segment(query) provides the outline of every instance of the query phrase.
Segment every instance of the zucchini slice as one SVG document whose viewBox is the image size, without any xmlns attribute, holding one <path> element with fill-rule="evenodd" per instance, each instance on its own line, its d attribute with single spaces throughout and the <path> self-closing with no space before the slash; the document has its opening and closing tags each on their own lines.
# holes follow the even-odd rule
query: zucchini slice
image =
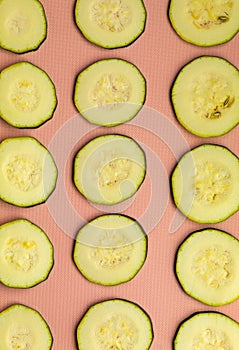
<svg viewBox="0 0 239 350">
<path fill-rule="evenodd" d="M 236 321 L 229 317 L 221 313 L 217 312 L 201 312 L 196 314 L 191 315 L 188 319 L 184 320 L 177 331 L 174 341 L 174 350 L 209 349 L 216 349 L 235 350 L 238 348 L 239 338 L 239 325 Z"/>
<path fill-rule="evenodd" d="M 239 115 L 238 111 L 239 107 L 239 73 L 238 69 L 225 59 L 214 56 L 203 56 L 197 58 L 190 62 L 180 70 L 172 87 L 171 96 L 173 107 L 178 120 L 189 132 L 202 137 L 213 137 L 222 135 L 228 132 L 239 123 Z"/>
<path fill-rule="evenodd" d="M 50 350 L 53 342 L 53 338 L 49 327 L 45 320 L 40 313 L 36 310 L 24 305 L 20 304 L 14 304 L 9 307 L 3 310 L 0 314 L 0 329 L 1 349 L 4 350 L 23 349 L 30 350 Z"/>
<path fill-rule="evenodd" d="M 197 231 L 190 234 L 180 246 L 177 253 L 176 262 L 176 274 L 179 282 L 186 293 L 192 297 L 208 305 L 217 306 L 228 304 L 239 298 L 239 267 L 238 263 L 239 249 L 239 241 L 233 236 L 221 230 L 208 228 L 201 231 Z"/>
<path fill-rule="evenodd" d="M 0 162 L 1 166 L 0 171 L 0 199 L 11 204 L 22 207 L 27 207 L 39 204 L 45 202 L 53 191 L 55 187 L 57 179 L 57 167 L 51 154 L 39 141 L 32 137 L 14 137 L 12 138 L 7 138 L 0 143 Z"/>
<path fill-rule="evenodd" d="M 150 348 L 153 338 L 153 330 L 151 320 L 144 310 L 136 304 L 129 301 L 118 299 L 114 299 L 101 302 L 91 306 L 81 320 L 77 328 L 77 334 L 78 350 L 95 350 L 116 349 L 147 350 Z"/>
<path fill-rule="evenodd" d="M 238 15 L 239 9 L 239 2 L 236 0 L 231 0 L 227 1 L 223 0 L 176 0 L 171 0 L 169 7 L 169 18 L 173 28 L 182 39 L 197 46 L 213 46 L 228 42 L 238 33 L 239 29 Z"/>
<path fill-rule="evenodd" d="M 47 20 L 43 6 L 39 0 L 0 0 L 0 21 L 1 25 L 0 32 L 0 47 L 15 53 L 24 53 L 30 51 L 37 50 L 46 38 L 47 34 Z"/>
<path fill-rule="evenodd" d="M 145 261 L 147 253 L 147 238 L 142 228 L 136 221 L 129 217 L 123 215 L 113 214 L 106 214 L 98 217 L 92 220 L 80 229 L 76 237 L 73 256 L 75 264 L 79 270 L 89 281 L 103 285 L 117 285 L 131 280 L 139 271 L 142 267 Z"/>
<path fill-rule="evenodd" d="M 171 182 L 174 201 L 179 210 L 187 217 L 195 222 L 204 223 L 217 223 L 225 220 L 236 212 L 239 208 L 239 161 L 238 157 L 225 147 L 213 144 L 203 144 L 186 153 L 179 161 L 172 174 Z"/>
<path fill-rule="evenodd" d="M 15 127 L 22 128 L 33 128 L 41 125 L 52 118 L 54 112 L 57 104 L 57 98 L 54 84 L 46 72 L 31 63 L 22 61 L 9 66 L 1 71 L 0 76 L 0 116 L 9 124 Z"/>
<path fill-rule="evenodd" d="M 137 67 L 131 63 L 121 59 L 103 59 L 92 64 L 82 71 L 77 78 L 74 93 L 74 102 L 76 107 L 83 117 L 87 119 L 91 123 L 104 126 L 114 126 L 130 120 L 138 113 L 144 103 L 146 95 L 146 82 L 144 77 Z"/>
<path fill-rule="evenodd" d="M 112 134 L 99 136 L 90 141 L 77 152 L 74 162 L 74 183 L 80 193 L 92 202 L 102 204 L 115 204 L 123 201 L 133 196 L 137 191 L 141 185 L 145 177 L 146 169 L 146 163 L 144 151 L 134 140 L 127 136 Z"/>
<path fill-rule="evenodd" d="M 92 43 L 101 47 L 109 49 L 127 46 L 131 44 L 144 32 L 146 21 L 146 10 L 142 0 L 132 0 L 128 1 L 124 0 L 77 0 L 75 7 L 75 20 L 78 27 L 85 38 Z"/>
<path fill-rule="evenodd" d="M 53 266 L 54 254 L 52 244 L 44 231 L 39 227 L 25 219 L 18 219 L 4 224 L 0 226 L 0 280 L 5 286 L 16 288 L 27 288 L 32 287 L 46 280 Z"/>
</svg>

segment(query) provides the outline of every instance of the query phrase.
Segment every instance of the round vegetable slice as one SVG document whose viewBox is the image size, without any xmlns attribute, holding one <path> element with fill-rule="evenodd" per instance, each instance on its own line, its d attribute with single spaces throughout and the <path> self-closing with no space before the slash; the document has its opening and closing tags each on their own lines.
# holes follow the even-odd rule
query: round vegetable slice
<svg viewBox="0 0 239 350">
<path fill-rule="evenodd" d="M 41 125 L 52 117 L 57 104 L 57 98 L 54 84 L 46 72 L 31 63 L 22 61 L 9 66 L 1 71 L 0 78 L 0 116 L 9 124 L 15 127 L 22 128 L 33 128 Z"/>
<path fill-rule="evenodd" d="M 74 182 L 79 192 L 92 202 L 103 204 L 115 204 L 121 202 L 134 195 L 141 185 L 145 177 L 146 169 L 146 163 L 144 151 L 132 138 L 123 135 L 110 134 L 97 137 L 90 141 L 77 152 L 74 162 Z"/>
<path fill-rule="evenodd" d="M 195 59 L 182 68 L 177 76 L 172 88 L 172 103 L 178 120 L 187 130 L 196 135 L 203 137 L 213 137 L 222 135 L 228 132 L 239 123 L 239 117 L 238 113 L 239 105 L 239 97 L 238 93 L 239 87 L 239 73 L 238 69 L 225 59 L 214 56 L 203 56 Z"/>
<path fill-rule="evenodd" d="M 93 350 L 116 349 L 147 350 L 150 348 L 153 338 L 153 330 L 151 320 L 144 310 L 136 304 L 129 301 L 118 299 L 114 299 L 101 302 L 91 306 L 81 320 L 77 328 L 77 332 L 78 350 L 85 350 L 89 349 Z"/>
<path fill-rule="evenodd" d="M 239 268 L 238 264 L 239 246 L 239 241 L 233 236 L 223 231 L 215 229 L 206 229 L 194 232 L 188 236 L 178 249 L 176 260 L 176 275 L 182 287 L 187 294 L 196 299 L 208 305 L 216 306 L 228 304 L 239 298 Z"/>
<path fill-rule="evenodd" d="M 217 312 L 201 312 L 191 316 L 182 323 L 177 331 L 174 341 L 174 350 L 208 349 L 225 349 L 236 350 L 238 346 L 239 338 L 239 325 L 236 321 L 225 315 L 221 313 Z"/>
<path fill-rule="evenodd" d="M 203 144 L 186 153 L 180 160 L 174 170 L 171 177 L 173 199 L 176 205 L 181 212 L 191 220 L 201 223 L 216 223 L 225 220 L 236 212 L 239 208 L 239 160 L 235 154 L 225 147 L 213 144 Z"/>
<path fill-rule="evenodd" d="M 14 304 L 4 310 L 0 314 L 0 330 L 1 348 L 5 350 L 16 349 L 39 350 L 50 350 L 52 345 L 53 340 L 51 332 L 49 327 L 45 320 L 38 311 L 27 306 L 20 304 Z"/>
<path fill-rule="evenodd" d="M 80 229 L 76 237 L 73 256 L 76 265 L 81 273 L 90 281 L 103 285 L 116 285 L 130 280 L 139 272 L 145 261 L 147 253 L 147 238 L 142 228 L 136 221 L 129 217 L 123 215 L 113 214 L 107 214 L 98 217 L 92 220 Z"/>
<path fill-rule="evenodd" d="M 54 254 L 52 245 L 49 239 L 43 230 L 26 219 L 18 219 L 4 224 L 0 226 L 0 280 L 5 286 L 16 288 L 27 288 L 32 287 L 46 280 L 53 266 Z"/>
<path fill-rule="evenodd" d="M 238 33 L 239 29 L 238 15 L 239 7 L 239 2 L 234 0 L 224 1 L 226 0 L 209 0 L 211 1 L 200 0 L 196 1 L 192 0 L 171 0 L 169 8 L 169 18 L 174 29 L 181 38 L 186 41 L 198 46 L 212 46 L 221 44 L 229 41 Z"/>
<path fill-rule="evenodd" d="M 92 123 L 104 126 L 114 126 L 130 120 L 138 113 L 144 103 L 146 94 L 146 82 L 144 77 L 137 67 L 130 62 L 120 59 L 103 59 L 92 64 L 82 71 L 77 78 L 74 93 L 74 102 L 78 110 L 82 116 Z"/>
<path fill-rule="evenodd" d="M 98 46 L 109 49 L 127 46 L 131 44 L 144 32 L 146 21 L 146 10 L 143 1 L 139 0 L 133 0 L 129 1 L 123 0 L 77 0 L 75 7 L 75 20 L 78 27 L 86 39 Z"/>
<path fill-rule="evenodd" d="M 0 0 L 0 21 L 1 25 L 0 34 L 0 47 L 7 50 L 17 53 L 23 53 L 38 49 L 46 38 L 47 32 L 47 21 L 43 6 L 39 0 Z"/>
<path fill-rule="evenodd" d="M 0 143 L 0 162 L 1 166 L 0 173 L 0 198 L 5 201 L 14 205 L 24 207 L 28 207 L 45 202 L 53 191 L 55 187 L 57 179 L 57 167 L 51 154 L 39 141 L 32 137 L 14 137 L 12 138 L 7 138 Z"/>
</svg>

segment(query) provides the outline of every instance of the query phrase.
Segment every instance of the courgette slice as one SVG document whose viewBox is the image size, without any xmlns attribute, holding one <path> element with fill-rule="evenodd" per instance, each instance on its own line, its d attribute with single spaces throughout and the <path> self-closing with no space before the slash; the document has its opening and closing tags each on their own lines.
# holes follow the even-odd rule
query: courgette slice
<svg viewBox="0 0 239 350">
<path fill-rule="evenodd" d="M 39 0 L 0 0 L 0 21 L 1 25 L 0 32 L 0 47 L 15 53 L 24 53 L 30 51 L 37 50 L 46 38 L 47 34 L 47 20 L 43 6 Z"/>
<path fill-rule="evenodd" d="M 144 350 L 148 350 L 150 347 L 153 340 L 153 329 L 151 321 L 149 317 L 143 309 L 136 304 L 129 301 L 118 299 L 114 299 L 101 302 L 91 306 L 81 320 L 77 328 L 77 334 L 78 350 L 94 350 L 117 349 Z"/>
<path fill-rule="evenodd" d="M 195 314 L 191 315 L 188 319 L 184 320 L 178 329 L 174 341 L 174 350 L 179 350 L 204 349 L 202 350 L 211 349 L 215 349 L 235 350 L 238 348 L 239 338 L 239 325 L 236 321 L 229 317 L 221 313 L 217 312 L 202 312 Z"/>
<path fill-rule="evenodd" d="M 235 127 L 239 122 L 239 115 L 238 111 L 239 107 L 239 73 L 238 69 L 225 59 L 214 56 L 203 56 L 195 59 L 182 68 L 177 76 L 172 88 L 171 98 L 175 113 L 179 122 L 189 131 L 194 134 L 203 137 L 213 137 L 223 135 Z"/>
<path fill-rule="evenodd" d="M 39 204 L 45 202 L 53 191 L 55 187 L 57 179 L 57 167 L 51 154 L 39 141 L 32 137 L 14 137 L 12 138 L 7 138 L 0 143 L 0 162 L 1 166 L 0 171 L 0 199 L 11 204 L 22 207 L 27 207 Z"/>
<path fill-rule="evenodd" d="M 145 261 L 147 253 L 147 238 L 141 226 L 136 221 L 129 217 L 123 215 L 113 214 L 107 214 L 98 217 L 92 220 L 80 229 L 76 237 L 73 256 L 75 264 L 79 270 L 89 281 L 103 285 L 117 285 L 131 280 L 139 271 L 142 267 Z"/>
<path fill-rule="evenodd" d="M 53 266 L 54 257 L 53 246 L 46 234 L 42 229 L 29 221 L 25 219 L 18 219 L 4 224 L 0 226 L 0 280 L 5 286 L 16 288 L 27 288 L 32 287 L 46 280 Z"/>
<path fill-rule="evenodd" d="M 34 128 L 39 126 L 51 119 L 55 110 L 57 103 L 57 98 L 54 84 L 46 72 L 31 63 L 22 61 L 9 66 L 1 71 L 0 78 L 0 116 L 9 124 L 15 127 L 22 128 Z"/>
<path fill-rule="evenodd" d="M 177 253 L 175 269 L 178 280 L 185 292 L 192 297 L 208 305 L 217 306 L 228 304 L 239 298 L 239 268 L 238 264 L 239 248 L 239 241 L 233 236 L 221 230 L 208 228 L 201 231 L 194 232 L 188 236 L 180 246 Z"/>
<path fill-rule="evenodd" d="M 187 217 L 193 221 L 201 223 L 217 223 L 225 220 L 236 212 L 239 208 L 239 158 L 227 148 L 219 145 L 211 144 L 202 144 L 185 154 L 180 160 L 173 171 L 171 179 L 173 199 L 179 210 Z"/>
<path fill-rule="evenodd" d="M 169 7 L 169 18 L 173 28 L 182 39 L 197 46 L 213 46 L 228 42 L 238 33 L 239 29 L 238 15 L 239 9 L 239 2 L 233 0 L 229 1 L 219 0 L 188 0 L 171 0 Z"/>
<path fill-rule="evenodd" d="M 78 74 L 74 91 L 74 103 L 81 115 L 91 123 L 104 126 L 114 126 L 130 120 L 138 113 L 144 103 L 146 95 L 146 82 L 144 77 L 137 67 L 130 62 L 120 59 L 103 59 L 92 64 Z"/>
<path fill-rule="evenodd" d="M 101 47 L 109 49 L 128 46 L 134 42 L 144 31 L 146 23 L 146 10 L 142 0 L 133 0 L 129 1 L 123 0 L 77 0 L 75 6 L 75 20 L 78 27 L 85 38 L 92 43 Z"/>
<path fill-rule="evenodd" d="M 40 313 L 36 310 L 27 306 L 20 304 L 14 304 L 9 307 L 3 310 L 0 314 L 0 328 L 1 350 L 13 350 L 17 349 L 30 350 L 50 350 L 53 342 L 53 338 L 49 327 L 47 323 Z"/>
<path fill-rule="evenodd" d="M 74 183 L 79 192 L 91 202 L 103 204 L 115 204 L 121 202 L 134 195 L 141 185 L 145 177 L 146 169 L 146 163 L 144 151 L 139 144 L 129 137 L 123 135 L 110 134 L 99 136 L 90 141 L 77 152 L 74 161 Z"/>
</svg>

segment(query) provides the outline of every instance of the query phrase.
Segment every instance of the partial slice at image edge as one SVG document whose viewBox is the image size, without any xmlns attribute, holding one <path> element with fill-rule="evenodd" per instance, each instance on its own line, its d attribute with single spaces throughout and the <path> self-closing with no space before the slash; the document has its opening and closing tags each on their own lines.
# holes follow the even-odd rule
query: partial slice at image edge
<svg viewBox="0 0 239 350">
<path fill-rule="evenodd" d="M 1 26 L 0 43 L 0 47 L 9 51 L 20 54 L 32 51 L 37 50 L 47 37 L 47 20 L 44 8 L 41 2 L 37 0 L 1 0 L 0 5 L 0 20 Z"/>
<path fill-rule="evenodd" d="M 120 1 L 110 0 L 112 1 L 98 0 L 91 1 L 87 0 L 76 0 L 75 5 L 75 10 L 74 12 L 76 24 L 83 36 L 91 43 L 106 49 L 111 49 L 129 46 L 137 40 L 143 33 L 145 29 L 147 16 L 146 9 L 142 0 Z"/>
<path fill-rule="evenodd" d="M 95 304 L 90 307 L 80 321 L 77 327 L 77 341 L 79 350 L 97 350 L 100 348 L 114 348 L 119 344 L 123 349 L 128 348 L 140 350 L 146 350 L 150 349 L 154 337 L 153 330 L 153 326 L 149 315 L 140 306 L 133 302 L 121 299 L 110 299 Z"/>
<path fill-rule="evenodd" d="M 23 340 L 30 346 L 29 349 L 34 350 L 51 350 L 53 342 L 53 337 L 49 326 L 46 321 L 43 317 L 38 310 L 22 304 L 13 304 L 8 307 L 0 312 L 0 332 L 1 346 L 3 346 L 3 349 L 10 349 L 10 348 L 21 349 Z M 11 346 L 9 347 L 9 343 Z"/>
</svg>

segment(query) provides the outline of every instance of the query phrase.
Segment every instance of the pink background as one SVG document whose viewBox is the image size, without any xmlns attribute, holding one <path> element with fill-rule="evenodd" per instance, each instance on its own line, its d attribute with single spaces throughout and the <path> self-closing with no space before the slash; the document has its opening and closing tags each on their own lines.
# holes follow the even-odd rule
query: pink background
<svg viewBox="0 0 239 350">
<path fill-rule="evenodd" d="M 13 303 L 22 303 L 37 309 L 44 317 L 50 326 L 54 339 L 53 350 L 64 349 L 73 350 L 77 349 L 75 334 L 77 324 L 89 306 L 99 301 L 111 298 L 123 298 L 138 303 L 151 317 L 154 330 L 154 339 L 151 349 L 172 349 L 172 343 L 175 332 L 180 322 L 194 312 L 205 310 L 216 310 L 231 316 L 239 322 L 238 301 L 226 306 L 216 308 L 206 306 L 192 299 L 183 292 L 177 283 L 174 272 L 174 259 L 178 245 L 190 232 L 207 226 L 194 223 L 185 219 L 175 233 L 170 233 L 170 225 L 175 213 L 175 208 L 170 197 L 163 216 L 159 218 L 154 229 L 148 232 L 149 243 L 147 260 L 138 275 L 130 282 L 114 287 L 104 287 L 93 284 L 84 279 L 76 268 L 72 260 L 72 252 L 74 241 L 70 233 L 66 233 L 51 214 L 47 203 L 31 208 L 18 208 L 0 201 L 0 224 L 18 218 L 27 218 L 44 229 L 53 243 L 55 250 L 55 265 L 48 279 L 39 285 L 28 290 L 13 289 L 0 285 L 0 311 Z M 239 68 L 239 57 L 238 53 L 239 35 L 226 44 L 210 48 L 200 48 L 184 42 L 173 31 L 167 17 L 168 1 L 144 0 L 147 11 L 147 25 L 144 33 L 137 41 L 127 48 L 108 50 L 96 47 L 84 39 L 74 23 L 73 14 L 74 0 L 46 1 L 42 0 L 48 21 L 48 35 L 46 40 L 36 52 L 20 55 L 0 50 L 0 69 L 19 61 L 25 60 L 37 65 L 46 71 L 55 83 L 58 99 L 58 105 L 53 118 L 38 129 L 28 130 L 19 130 L 9 126 L 1 119 L 0 124 L 1 141 L 6 137 L 26 135 L 34 136 L 46 146 L 50 146 L 55 135 L 67 121 L 71 120 L 77 113 L 72 100 L 74 82 L 79 71 L 96 60 L 111 57 L 116 57 L 128 60 L 136 64 L 145 76 L 147 81 L 147 93 L 146 106 L 163 114 L 181 133 L 191 147 L 207 142 L 212 142 L 225 145 L 239 156 L 238 135 L 238 126 L 225 136 L 212 139 L 203 139 L 191 135 L 177 124 L 170 104 L 169 91 L 176 74 L 180 68 L 190 60 L 201 55 L 217 55 L 227 59 Z M 165 173 L 169 176 L 175 164 L 175 157 L 164 142 L 150 131 L 136 125 L 127 124 L 113 129 L 94 128 L 86 134 L 79 128 L 78 140 L 70 152 L 68 159 L 61 160 L 60 156 L 71 137 L 70 132 L 64 140 L 65 144 L 59 144 L 54 150 L 58 161 L 66 164 L 64 172 L 59 174 L 58 187 L 65 182 L 67 197 L 75 211 L 86 221 L 103 212 L 99 208 L 93 207 L 76 192 L 71 180 L 71 169 L 74 153 L 86 140 L 103 133 L 121 133 L 132 136 L 139 142 L 147 146 L 159 158 Z M 153 177 L 157 179 L 152 168 L 142 187 L 124 213 L 139 219 L 146 212 L 146 226 L 150 226 L 150 221 L 155 219 L 154 213 L 147 209 L 153 193 L 157 194 L 159 205 L 165 198 L 164 188 L 160 188 L 160 178 L 155 189 Z M 239 236 L 238 223 L 238 213 L 224 222 L 213 226 Z M 71 227 L 71 218 L 62 211 L 61 220 Z M 149 116 L 144 122 L 149 128 L 154 128 Z M 56 197 L 52 196 L 49 203 L 53 205 Z M 79 125 L 85 126 L 85 122 L 79 118 Z M 63 196 L 61 205 L 67 205 Z M 56 193 L 62 193 L 57 188 Z"/>
</svg>

